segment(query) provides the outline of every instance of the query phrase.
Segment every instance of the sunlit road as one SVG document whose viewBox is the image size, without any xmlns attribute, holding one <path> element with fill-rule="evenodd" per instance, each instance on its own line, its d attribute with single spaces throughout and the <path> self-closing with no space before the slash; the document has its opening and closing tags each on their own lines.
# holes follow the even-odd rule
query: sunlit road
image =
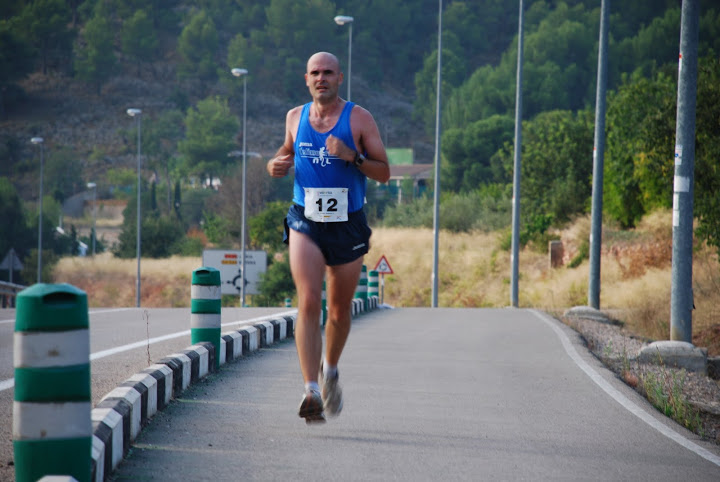
<svg viewBox="0 0 720 482">
<path fill-rule="evenodd" d="M 193 481 L 198 480 L 446 480 L 587 480 L 720 481 L 720 451 L 661 416 L 587 352 L 576 333 L 540 312 L 508 309 L 401 309 L 376 311 L 356 319 L 340 368 L 345 397 L 344 413 L 322 426 L 308 426 L 296 415 L 302 389 L 294 344 L 288 340 L 225 367 L 185 392 L 146 427 L 114 475 L 113 480 Z"/>
<path fill-rule="evenodd" d="M 155 361 L 190 346 L 190 309 L 157 309 L 124 308 L 120 309 L 90 309 L 90 316 L 92 392 L 93 405 L 109 392 L 129 377 L 142 370 Z M 12 437 L 13 365 L 13 337 L 15 317 L 15 310 L 0 309 L 0 480 L 14 480 L 14 471 L 10 463 L 12 459 Z M 223 308 L 222 315 L 223 331 L 232 330 L 235 322 L 287 312 L 285 308 Z"/>
</svg>

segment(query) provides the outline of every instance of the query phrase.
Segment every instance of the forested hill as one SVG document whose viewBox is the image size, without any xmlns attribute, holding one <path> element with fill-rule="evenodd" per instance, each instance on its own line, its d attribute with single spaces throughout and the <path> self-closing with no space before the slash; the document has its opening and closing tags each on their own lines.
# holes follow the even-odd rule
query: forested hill
<svg viewBox="0 0 720 482">
<path fill-rule="evenodd" d="M 347 68 L 349 25 L 336 25 L 335 15 L 352 15 L 352 100 L 372 110 L 388 147 L 414 147 L 418 161 L 432 162 L 438 5 L 435 0 L 18 0 L 0 3 L 0 176 L 9 179 L 24 200 L 37 199 L 37 149 L 28 140 L 35 135 L 45 138 L 47 190 L 58 202 L 84 189 L 89 180 L 96 182 L 101 196 L 110 196 L 114 188 L 132 184 L 135 147 L 135 122 L 125 114 L 128 107 L 142 108 L 144 179 L 154 176 L 168 187 L 198 177 L 227 174 L 236 161 L 226 154 L 241 147 L 243 80 L 230 75 L 231 67 L 247 68 L 248 150 L 268 157 L 282 141 L 285 110 L 308 98 L 302 75 L 307 57 L 319 49 L 335 52 Z M 525 1 L 524 148 L 529 159 L 523 178 L 532 203 L 526 211 L 532 219 L 559 221 L 586 209 L 589 185 L 588 153 L 592 142 L 592 112 L 595 94 L 600 0 L 529 0 Z M 513 125 L 518 2 L 509 0 L 445 1 L 443 16 L 443 144 L 442 185 L 445 192 L 468 193 L 491 184 L 506 192 Z M 652 163 L 667 153 L 650 149 L 647 156 L 629 160 L 635 171 L 626 173 L 628 149 L 645 148 L 641 120 L 658 118 L 651 109 L 660 109 L 663 121 L 659 136 L 671 159 L 673 140 L 665 138 L 672 121 L 673 91 L 677 68 L 681 1 L 677 0 L 637 0 L 611 3 L 609 63 L 609 102 L 608 163 L 618 168 L 608 176 L 620 186 L 609 203 L 612 216 L 628 226 L 654 205 L 667 204 L 667 195 L 656 188 L 651 175 L 668 175 Z M 712 61 L 720 51 L 720 10 L 717 0 L 701 0 L 700 39 L 701 71 L 715 72 Z M 711 96 L 713 80 L 701 73 L 700 82 L 706 84 Z M 542 150 L 556 152 L 554 159 L 543 158 Z M 645 103 L 622 110 L 640 97 Z"/>
</svg>

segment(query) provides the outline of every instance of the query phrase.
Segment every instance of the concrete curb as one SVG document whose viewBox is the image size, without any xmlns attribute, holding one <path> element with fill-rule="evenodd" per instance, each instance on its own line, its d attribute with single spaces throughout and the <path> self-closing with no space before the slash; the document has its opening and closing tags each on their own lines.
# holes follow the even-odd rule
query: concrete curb
<svg viewBox="0 0 720 482">
<path fill-rule="evenodd" d="M 191 385 L 196 383 L 215 370 L 215 346 L 210 342 L 200 342 L 178 353 L 172 354 L 132 376 L 106 395 L 91 412 L 93 430 L 92 447 L 92 465 L 91 480 L 98 482 L 104 481 L 122 461 L 134 441 L 148 422 L 157 412 L 167 407 L 172 399 L 177 397 Z M 286 339 L 294 337 L 296 316 L 269 317 L 221 334 L 220 350 L 218 354 L 220 366 Z M 363 312 L 354 299 L 353 304 L 353 318 Z M 377 297 L 373 297 L 372 307 L 378 307 Z"/>
</svg>

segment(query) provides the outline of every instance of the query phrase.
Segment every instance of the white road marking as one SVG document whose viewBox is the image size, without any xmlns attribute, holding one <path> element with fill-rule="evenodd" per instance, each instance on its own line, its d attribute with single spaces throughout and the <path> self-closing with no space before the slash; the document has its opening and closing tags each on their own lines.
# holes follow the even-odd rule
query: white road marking
<svg viewBox="0 0 720 482">
<path fill-rule="evenodd" d="M 103 358 L 127 351 L 184 336 L 190 335 L 191 330 L 184 330 L 184 331 L 139 341 L 132 343 L 96 352 L 90 355 L 90 361 Z M 297 314 L 297 309 L 288 311 L 272 315 L 267 315 L 246 320 L 239 320 L 222 324 L 223 327 L 233 325 L 241 325 L 253 323 L 270 319 L 274 319 L 288 315 Z M 14 387 L 14 378 L 0 381 L 0 392 Z M 120 311 L 132 308 L 124 308 L 117 310 L 108 310 L 111 311 Z M 90 312 L 91 315 L 100 312 Z"/>
<path fill-rule="evenodd" d="M 656 419 L 607 382 L 601 375 L 582 359 L 566 334 L 556 325 L 557 321 L 549 319 L 546 314 L 533 310 L 528 310 L 556 332 L 566 352 L 580 369 L 584 371 L 590 378 L 595 383 L 612 398 L 627 410 L 666 437 L 720 467 L 720 457 L 700 446 L 676 432 Z"/>
</svg>

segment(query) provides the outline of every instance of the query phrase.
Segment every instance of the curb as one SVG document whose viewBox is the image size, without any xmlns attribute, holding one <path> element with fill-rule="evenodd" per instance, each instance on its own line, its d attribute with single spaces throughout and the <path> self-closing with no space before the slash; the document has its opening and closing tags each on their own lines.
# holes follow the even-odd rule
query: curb
<svg viewBox="0 0 720 482">
<path fill-rule="evenodd" d="M 191 385 L 196 383 L 215 370 L 215 346 L 210 342 L 201 342 L 164 358 L 132 376 L 106 395 L 91 411 L 93 432 L 92 443 L 92 460 L 91 481 L 103 482 L 122 461 L 134 441 L 148 422 L 158 411 L 166 408 L 172 399 L 177 397 Z M 218 358 L 221 366 L 285 339 L 294 337 L 296 316 L 274 317 L 270 316 L 232 331 L 222 333 Z M 361 300 L 353 300 L 352 318 L 364 312 Z M 368 312 L 378 307 L 377 297 L 369 305 Z"/>
</svg>

